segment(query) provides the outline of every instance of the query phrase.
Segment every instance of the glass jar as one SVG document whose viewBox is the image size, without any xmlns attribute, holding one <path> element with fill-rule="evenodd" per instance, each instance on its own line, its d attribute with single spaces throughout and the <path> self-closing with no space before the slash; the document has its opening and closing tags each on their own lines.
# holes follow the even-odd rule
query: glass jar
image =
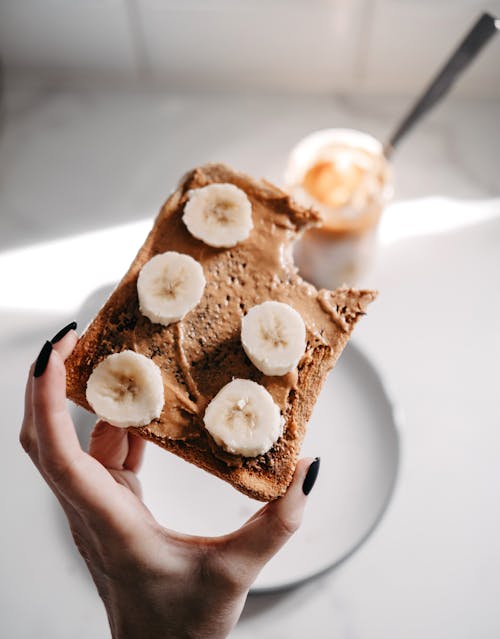
<svg viewBox="0 0 500 639">
<path fill-rule="evenodd" d="M 295 260 L 300 272 L 305 278 L 321 288 L 335 288 L 342 285 L 354 285 L 370 264 L 376 247 L 377 228 L 384 208 L 393 195 L 391 166 L 384 155 L 382 144 L 375 138 L 359 131 L 348 129 L 329 129 L 315 132 L 300 141 L 290 154 L 285 175 L 285 188 L 299 204 L 316 209 L 321 215 L 321 225 L 305 232 L 296 244 L 294 251 Z"/>
</svg>

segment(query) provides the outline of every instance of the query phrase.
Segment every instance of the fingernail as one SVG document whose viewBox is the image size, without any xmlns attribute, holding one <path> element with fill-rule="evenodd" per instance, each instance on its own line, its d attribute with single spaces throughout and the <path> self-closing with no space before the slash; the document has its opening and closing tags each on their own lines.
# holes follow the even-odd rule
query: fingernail
<svg viewBox="0 0 500 639">
<path fill-rule="evenodd" d="M 34 378 L 41 376 L 44 372 L 48 363 L 52 349 L 52 345 L 50 341 L 46 341 L 39 354 L 35 364 L 34 373 Z"/>
<path fill-rule="evenodd" d="M 59 331 L 50 341 L 53 345 L 59 341 L 71 330 L 75 330 L 77 326 L 77 322 L 73 321 Z"/>
<path fill-rule="evenodd" d="M 318 456 L 311 464 L 309 467 L 302 486 L 303 493 L 307 496 L 311 491 L 316 481 L 318 475 L 320 464 L 320 459 Z"/>
</svg>

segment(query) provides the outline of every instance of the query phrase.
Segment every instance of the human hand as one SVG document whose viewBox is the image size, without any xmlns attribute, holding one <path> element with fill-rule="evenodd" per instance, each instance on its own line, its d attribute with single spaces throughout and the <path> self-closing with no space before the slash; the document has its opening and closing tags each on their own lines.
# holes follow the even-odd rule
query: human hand
<svg viewBox="0 0 500 639">
<path fill-rule="evenodd" d="M 25 413 L 20 435 L 20 442 L 64 509 L 76 545 L 87 565 L 105 606 L 113 639 L 197 638 L 212 639 L 226 637 L 238 620 L 250 587 L 264 565 L 282 546 L 299 527 L 306 498 L 314 483 L 319 467 L 319 460 L 303 459 L 298 463 L 292 483 L 283 497 L 264 506 L 238 530 L 223 536 L 212 538 L 185 535 L 161 526 L 142 502 L 140 484 L 136 475 L 142 459 L 145 441 L 127 431 L 99 421 L 92 434 L 88 454 L 81 449 L 67 406 L 64 362 L 75 346 L 78 337 L 70 325 L 43 347 L 37 361 L 31 368 L 26 388 Z"/>
</svg>

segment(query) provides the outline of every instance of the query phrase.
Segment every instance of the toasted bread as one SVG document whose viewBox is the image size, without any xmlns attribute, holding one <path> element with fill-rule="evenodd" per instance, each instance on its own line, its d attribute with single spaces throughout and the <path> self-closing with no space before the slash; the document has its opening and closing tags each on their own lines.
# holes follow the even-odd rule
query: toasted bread
<svg viewBox="0 0 500 639">
<path fill-rule="evenodd" d="M 159 419 L 144 427 L 133 427 L 132 431 L 230 483 L 240 491 L 258 500 L 269 501 L 282 495 L 291 481 L 308 421 L 323 383 L 348 340 L 356 323 L 376 295 L 375 291 L 344 288 L 335 291 L 317 290 L 298 275 L 292 259 L 292 243 L 305 228 L 317 224 L 319 217 L 314 211 L 298 206 L 282 191 L 265 181 L 256 181 L 223 165 L 213 163 L 187 173 L 162 208 L 149 235 L 123 278 L 83 335 L 66 364 L 68 397 L 90 411 L 86 396 L 87 380 L 98 363 L 111 353 L 131 349 L 151 358 L 161 368 L 165 389 L 165 405 Z M 229 454 L 217 445 L 204 427 L 203 417 L 206 406 L 222 387 L 234 378 L 250 379 L 261 384 L 271 393 L 285 420 L 283 435 L 267 453 L 250 458 Z M 307 337 L 306 350 L 295 371 L 280 377 L 263 375 L 247 358 L 240 342 L 241 318 L 251 307 L 269 299 L 288 303 L 300 313 L 306 325 Z M 170 250 L 189 254 L 202 265 L 207 282 L 201 302 L 180 321 L 168 326 L 153 323 L 140 313 L 136 286 L 138 274 L 145 263 L 155 255 Z M 213 248 L 190 235 L 182 220 L 183 209 L 190 191 L 212 183 L 231 183 L 245 191 L 252 204 L 253 228 L 248 238 L 231 248 Z"/>
</svg>

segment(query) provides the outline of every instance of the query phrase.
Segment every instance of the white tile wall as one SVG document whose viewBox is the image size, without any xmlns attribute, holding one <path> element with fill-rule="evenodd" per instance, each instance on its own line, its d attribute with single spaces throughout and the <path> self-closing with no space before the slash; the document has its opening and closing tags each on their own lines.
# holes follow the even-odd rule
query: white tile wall
<svg viewBox="0 0 500 639">
<path fill-rule="evenodd" d="M 307 91 L 327 91 L 333 88 L 351 87 L 360 32 L 360 18 L 364 0 L 267 0 L 224 2 L 191 1 L 182 7 L 178 2 L 161 2 L 157 0 L 138 0 L 151 68 L 154 77 L 185 86 L 262 87 L 269 89 L 293 89 L 299 87 Z"/>
<path fill-rule="evenodd" d="M 121 77 L 134 78 L 137 67 L 125 0 L 0 0 L 0 51 L 6 68 L 27 69 L 45 74 L 52 72 L 57 73 L 94 74 L 108 76 L 115 73 Z"/>
<path fill-rule="evenodd" d="M 427 83 L 481 11 L 489 10 L 500 16 L 500 0 L 315 0 L 2 0 L 0 4 L 0 50 L 5 66 L 16 74 L 27 71 L 47 75 L 64 73 L 66 81 L 76 82 L 93 77 L 116 78 L 182 89 L 256 89 L 329 93 L 335 91 L 414 94 Z M 460 82 L 457 92 L 462 94 L 500 97 L 500 34 L 489 45 Z"/>
<path fill-rule="evenodd" d="M 368 91 L 398 91 L 412 93 L 426 85 L 480 14 L 487 9 L 500 18 L 500 1 L 486 2 L 479 0 L 375 0 L 373 10 L 372 21 L 366 55 L 363 65 L 360 87 Z M 500 32 L 482 51 L 460 80 L 457 92 L 467 95 L 500 96 Z"/>
</svg>

